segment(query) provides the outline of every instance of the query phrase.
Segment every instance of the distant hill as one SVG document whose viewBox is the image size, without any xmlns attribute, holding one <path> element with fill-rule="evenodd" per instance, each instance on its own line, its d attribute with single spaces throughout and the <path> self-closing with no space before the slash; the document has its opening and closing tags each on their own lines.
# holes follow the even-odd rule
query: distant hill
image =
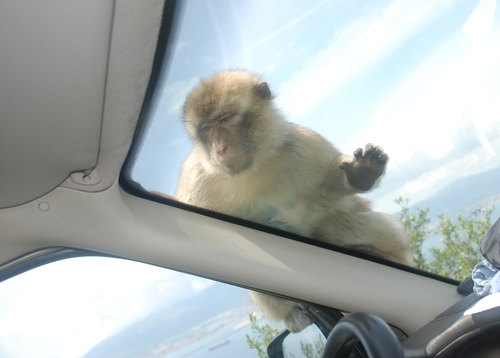
<svg viewBox="0 0 500 358">
<path fill-rule="evenodd" d="M 476 208 L 487 205 L 495 205 L 496 209 L 492 216 L 492 220 L 496 219 L 500 214 L 500 183 L 500 167 L 475 175 L 458 179 L 454 181 L 431 197 L 427 199 L 412 205 L 412 209 L 419 208 L 421 209 L 430 208 L 429 217 L 434 218 L 441 213 L 451 217 L 457 216 L 459 214 L 466 215 Z"/>
<path fill-rule="evenodd" d="M 184 300 L 172 306 L 163 308 L 149 315 L 142 320 L 131 325 L 119 333 L 95 345 L 83 358 L 112 357 L 152 357 L 152 351 L 195 326 L 232 309 L 238 308 L 250 304 L 250 299 L 246 290 L 220 283 L 215 283 L 194 297 Z"/>
</svg>

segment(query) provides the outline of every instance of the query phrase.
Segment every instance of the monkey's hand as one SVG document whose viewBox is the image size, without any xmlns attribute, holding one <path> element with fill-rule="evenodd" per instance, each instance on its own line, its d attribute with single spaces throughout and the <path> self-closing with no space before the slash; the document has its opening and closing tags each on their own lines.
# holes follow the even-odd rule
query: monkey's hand
<svg viewBox="0 0 500 358">
<path fill-rule="evenodd" d="M 338 167 L 345 172 L 350 184 L 356 188 L 365 191 L 369 190 L 374 186 L 375 182 L 384 172 L 389 158 L 387 154 L 385 154 L 382 148 L 369 143 L 365 147 L 364 153 L 360 147 L 353 152 L 354 157 L 347 160 L 342 161 Z"/>
</svg>

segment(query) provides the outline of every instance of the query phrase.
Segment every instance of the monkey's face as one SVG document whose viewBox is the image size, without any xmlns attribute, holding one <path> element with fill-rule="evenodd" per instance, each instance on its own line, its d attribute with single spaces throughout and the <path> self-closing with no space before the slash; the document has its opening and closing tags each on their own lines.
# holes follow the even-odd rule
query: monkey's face
<svg viewBox="0 0 500 358">
<path fill-rule="evenodd" d="M 218 74 L 207 81 L 203 81 L 189 95 L 184 106 L 184 121 L 187 129 L 196 144 L 202 148 L 210 165 L 215 169 L 233 175 L 237 174 L 249 168 L 253 163 L 259 140 L 257 133 L 262 133 L 263 109 L 269 103 L 271 95 L 267 84 L 257 77 L 236 71 L 231 71 Z"/>
<path fill-rule="evenodd" d="M 215 119 L 202 122 L 196 127 L 196 133 L 197 137 L 204 147 L 210 158 L 211 163 L 218 168 L 230 174 L 236 174 L 246 169 L 252 164 L 254 148 L 253 147 L 254 142 L 249 129 L 249 119 L 239 113 L 230 111 L 218 115 Z"/>
</svg>

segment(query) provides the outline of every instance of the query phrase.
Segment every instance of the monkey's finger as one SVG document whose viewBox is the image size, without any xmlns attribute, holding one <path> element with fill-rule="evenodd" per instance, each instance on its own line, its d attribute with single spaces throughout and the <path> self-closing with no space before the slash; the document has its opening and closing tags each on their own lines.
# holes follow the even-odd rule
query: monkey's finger
<svg viewBox="0 0 500 358">
<path fill-rule="evenodd" d="M 353 165 L 352 163 L 345 161 L 344 161 L 340 163 L 339 166 L 340 169 L 346 171 L 350 171 L 348 170 L 352 169 Z"/>
<path fill-rule="evenodd" d="M 375 157 L 380 157 L 384 152 L 381 146 L 375 146 L 371 144 L 367 144 L 366 148 L 365 146 L 365 151 L 364 155 L 366 156 Z"/>
<path fill-rule="evenodd" d="M 362 148 L 360 148 L 356 149 L 353 153 L 354 157 L 359 159 L 363 157 L 363 152 Z"/>
<path fill-rule="evenodd" d="M 370 153 L 372 152 L 375 146 L 371 143 L 369 143 L 365 145 L 364 154 L 364 156 L 371 155 Z"/>
<path fill-rule="evenodd" d="M 386 153 L 382 153 L 378 159 L 378 163 L 382 165 L 384 165 L 388 162 L 389 158 L 389 157 Z"/>
<path fill-rule="evenodd" d="M 381 146 L 376 146 L 374 149 L 374 155 L 372 156 L 376 157 L 380 157 L 384 152 L 384 151 Z"/>
</svg>

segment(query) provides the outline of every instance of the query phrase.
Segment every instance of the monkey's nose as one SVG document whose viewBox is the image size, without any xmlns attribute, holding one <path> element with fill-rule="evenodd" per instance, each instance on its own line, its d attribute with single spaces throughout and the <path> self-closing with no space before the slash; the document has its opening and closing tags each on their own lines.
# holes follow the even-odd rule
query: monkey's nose
<svg viewBox="0 0 500 358">
<path fill-rule="evenodd" d="M 220 145 L 222 146 L 217 146 L 215 149 L 216 154 L 218 155 L 222 155 L 226 153 L 228 147 L 226 146 L 228 145 Z"/>
</svg>

